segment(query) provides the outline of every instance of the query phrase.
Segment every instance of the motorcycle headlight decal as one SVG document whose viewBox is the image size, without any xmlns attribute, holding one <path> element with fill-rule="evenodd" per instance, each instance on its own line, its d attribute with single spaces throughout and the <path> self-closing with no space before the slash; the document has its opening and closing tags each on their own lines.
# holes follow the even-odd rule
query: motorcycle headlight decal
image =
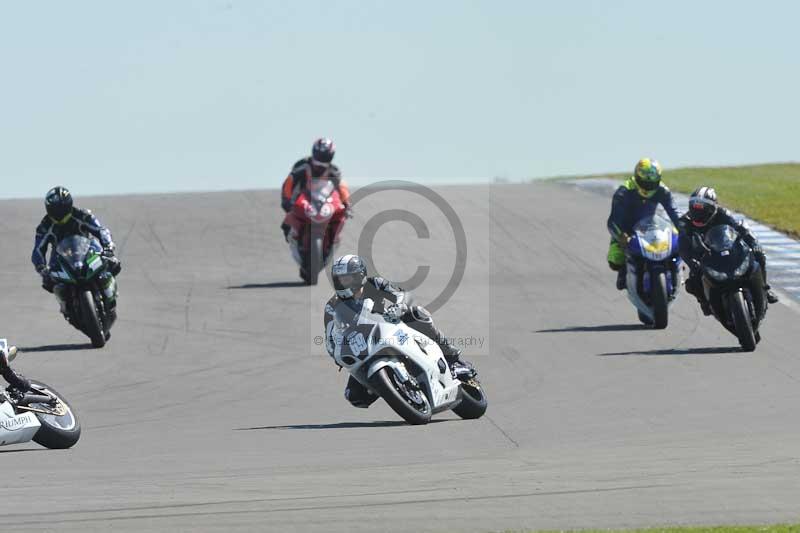
<svg viewBox="0 0 800 533">
<path fill-rule="evenodd" d="M 92 271 L 94 271 L 100 268 L 102 264 L 102 261 L 99 256 L 95 255 L 87 263 L 89 267 Z"/>
<path fill-rule="evenodd" d="M 653 254 L 661 254 L 668 251 L 670 247 L 670 242 L 666 240 L 660 240 L 652 243 L 644 242 L 644 250 Z"/>
</svg>

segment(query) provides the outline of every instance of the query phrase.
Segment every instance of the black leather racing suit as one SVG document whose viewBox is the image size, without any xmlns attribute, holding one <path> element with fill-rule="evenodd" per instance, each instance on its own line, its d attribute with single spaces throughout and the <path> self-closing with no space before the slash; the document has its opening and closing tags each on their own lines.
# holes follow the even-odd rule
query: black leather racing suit
<svg viewBox="0 0 800 533">
<path fill-rule="evenodd" d="M 694 295 L 702 305 L 706 303 L 702 280 L 702 270 L 700 262 L 706 250 L 696 243 L 698 238 L 702 240 L 710 229 L 716 226 L 723 225 L 732 226 L 751 249 L 760 265 L 764 279 L 765 289 L 769 289 L 767 282 L 766 259 L 763 251 L 758 243 L 757 238 L 741 220 L 735 218 L 729 210 L 720 206 L 713 217 L 705 226 L 699 227 L 693 224 L 687 213 L 682 216 L 679 221 L 679 254 L 689 267 L 691 273 L 685 284 L 687 292 Z"/>
<path fill-rule="evenodd" d="M 30 390 L 30 382 L 21 374 L 15 371 L 9 366 L 6 363 L 2 357 L 0 357 L 0 374 L 9 384 L 13 388 L 20 392 L 25 392 Z"/>
<path fill-rule="evenodd" d="M 381 277 L 368 277 L 362 293 L 358 298 L 369 298 L 374 302 L 373 311 L 377 313 L 383 313 L 387 307 L 383 302 L 387 300 L 394 304 L 407 306 L 407 310 L 400 316 L 400 320 L 409 326 L 438 343 L 445 357 L 451 364 L 459 359 L 461 354 L 459 350 L 455 348 L 435 325 L 431 315 L 423 306 L 413 305 L 413 295 Z M 356 407 L 366 408 L 379 398 L 373 394 L 351 375 L 346 386 L 345 395 L 349 402 Z M 328 325 L 334 318 L 333 310 L 340 301 L 339 297 L 335 295 L 326 303 L 324 319 L 325 331 L 328 332 Z M 333 343 L 332 339 L 327 339 L 326 345 L 330 355 L 332 355 Z"/>
</svg>

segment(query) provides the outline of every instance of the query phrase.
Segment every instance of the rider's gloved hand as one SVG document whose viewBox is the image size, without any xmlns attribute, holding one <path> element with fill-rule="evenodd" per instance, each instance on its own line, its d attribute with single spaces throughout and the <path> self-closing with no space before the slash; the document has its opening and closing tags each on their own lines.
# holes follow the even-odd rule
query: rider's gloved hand
<svg viewBox="0 0 800 533">
<path fill-rule="evenodd" d="M 354 217 L 352 208 L 349 203 L 344 205 L 345 209 L 344 216 L 349 219 Z"/>
<path fill-rule="evenodd" d="M 54 283 L 51 277 L 51 273 L 50 268 L 44 265 L 37 266 L 37 273 L 41 276 L 42 280 L 42 287 L 47 291 L 51 293 L 53 292 Z"/>
<path fill-rule="evenodd" d="M 121 263 L 114 253 L 114 249 L 113 245 L 103 249 L 102 254 L 107 266 L 108 270 L 113 276 L 117 276 L 121 271 Z"/>
<path fill-rule="evenodd" d="M 409 308 L 406 304 L 393 304 L 385 309 L 383 316 L 385 320 L 392 323 L 396 323 L 400 322 L 402 316 L 407 312 Z"/>
<path fill-rule="evenodd" d="M 618 235 L 617 240 L 620 245 L 620 246 L 625 247 L 627 246 L 631 238 L 631 236 L 626 233 L 623 232 Z"/>
</svg>

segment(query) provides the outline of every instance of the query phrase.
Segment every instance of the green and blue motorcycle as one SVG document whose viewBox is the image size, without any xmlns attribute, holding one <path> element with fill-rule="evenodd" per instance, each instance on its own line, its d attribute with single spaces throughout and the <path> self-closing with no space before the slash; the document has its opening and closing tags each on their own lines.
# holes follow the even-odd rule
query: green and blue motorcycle
<svg viewBox="0 0 800 533">
<path fill-rule="evenodd" d="M 73 235 L 62 240 L 56 247 L 56 260 L 58 268 L 51 269 L 50 275 L 55 284 L 54 292 L 68 321 L 89 337 L 94 347 L 103 347 L 110 336 L 110 330 L 116 318 L 117 283 L 115 278 L 109 269 L 109 261 L 102 254 L 102 247 L 97 240 L 79 235 Z"/>
</svg>

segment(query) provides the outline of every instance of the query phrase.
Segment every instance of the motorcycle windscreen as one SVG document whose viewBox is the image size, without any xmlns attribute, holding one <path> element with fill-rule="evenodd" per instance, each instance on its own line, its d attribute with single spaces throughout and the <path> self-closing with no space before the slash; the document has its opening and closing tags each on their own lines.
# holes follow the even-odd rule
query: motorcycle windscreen
<svg viewBox="0 0 800 533">
<path fill-rule="evenodd" d="M 659 215 L 653 215 L 642 219 L 635 224 L 633 230 L 638 239 L 642 255 L 650 259 L 658 261 L 668 258 L 672 254 L 673 242 L 673 237 L 675 230 L 673 224 L 665 218 Z"/>
<path fill-rule="evenodd" d="M 738 237 L 738 234 L 734 228 L 728 225 L 720 225 L 711 228 L 705 236 L 704 241 L 707 246 L 714 252 L 719 253 L 732 250 Z"/>
<path fill-rule="evenodd" d="M 56 248 L 57 254 L 66 260 L 70 264 L 77 260 L 82 260 L 88 253 L 91 248 L 91 240 L 81 235 L 73 235 L 62 240 Z"/>
<path fill-rule="evenodd" d="M 306 187 L 307 195 L 312 201 L 320 203 L 324 202 L 332 195 L 334 188 L 332 181 L 328 179 L 312 178 L 307 180 Z"/>
<path fill-rule="evenodd" d="M 739 278 L 745 274 L 750 266 L 751 258 L 750 250 L 741 241 L 737 242 L 734 237 L 733 242 L 729 243 L 721 240 L 716 243 L 716 247 L 718 251 L 713 248 L 711 253 L 707 255 L 703 262 L 703 267 L 705 271 L 709 276 L 718 281 L 722 281 Z"/>
</svg>

